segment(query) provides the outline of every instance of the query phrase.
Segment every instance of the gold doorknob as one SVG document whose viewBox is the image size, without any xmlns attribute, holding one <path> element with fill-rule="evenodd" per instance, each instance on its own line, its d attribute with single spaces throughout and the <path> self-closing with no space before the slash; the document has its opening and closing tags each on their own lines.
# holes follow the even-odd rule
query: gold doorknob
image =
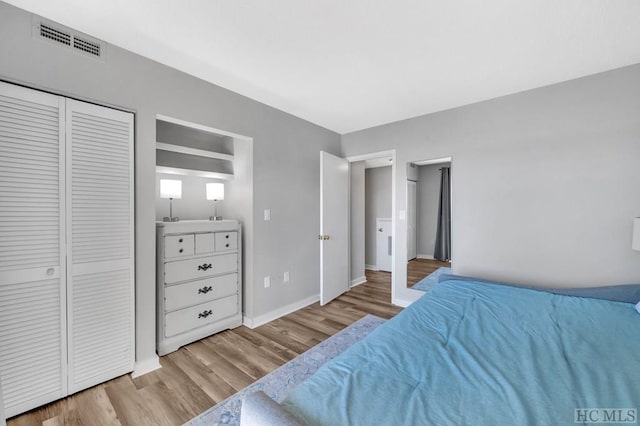
<svg viewBox="0 0 640 426">
<path fill-rule="evenodd" d="M 318 235 L 318 239 L 321 240 L 328 240 L 331 238 L 327 235 Z"/>
</svg>

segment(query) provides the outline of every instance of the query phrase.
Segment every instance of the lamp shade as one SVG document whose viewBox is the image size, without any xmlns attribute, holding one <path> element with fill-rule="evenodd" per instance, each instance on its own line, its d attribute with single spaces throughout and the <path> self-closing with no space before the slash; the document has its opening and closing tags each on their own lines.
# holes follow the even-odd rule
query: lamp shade
<svg viewBox="0 0 640 426">
<path fill-rule="evenodd" d="M 632 245 L 632 249 L 640 251 L 640 218 L 635 218 L 633 224 L 633 232 Z"/>
<path fill-rule="evenodd" d="M 224 183 L 206 183 L 206 200 L 224 200 Z"/>
<path fill-rule="evenodd" d="M 160 198 L 170 198 L 181 199 L 182 191 L 182 181 L 180 180 L 160 179 Z"/>
</svg>

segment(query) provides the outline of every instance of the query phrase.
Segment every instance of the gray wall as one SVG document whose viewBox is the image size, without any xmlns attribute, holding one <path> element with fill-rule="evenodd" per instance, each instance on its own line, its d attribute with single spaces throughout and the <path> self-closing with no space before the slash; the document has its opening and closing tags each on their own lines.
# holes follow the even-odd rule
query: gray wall
<svg viewBox="0 0 640 426">
<path fill-rule="evenodd" d="M 417 206 L 417 254 L 432 257 L 434 253 L 435 241 L 437 230 L 437 221 L 439 208 L 441 168 L 451 165 L 450 163 L 421 166 L 417 167 L 418 172 L 417 189 L 417 198 L 416 202 Z"/>
<path fill-rule="evenodd" d="M 391 218 L 392 214 L 392 166 L 387 166 L 383 167 L 365 169 L 365 265 L 377 266 L 376 243 L 377 230 L 376 229 L 376 222 L 377 218 Z"/>
<path fill-rule="evenodd" d="M 254 138 L 253 153 L 253 234 L 255 258 L 252 280 L 245 282 L 247 296 L 260 303 L 247 303 L 245 315 L 252 317 L 267 313 L 277 308 L 319 294 L 319 245 L 316 238 L 319 221 L 319 149 L 340 155 L 340 135 L 290 115 L 109 44 L 105 63 L 96 61 L 31 37 L 31 14 L 0 2 L 0 78 L 65 95 L 121 107 L 136 111 L 135 171 L 136 211 L 136 355 L 138 363 L 154 358 L 155 348 L 155 235 L 155 166 L 156 114 L 161 114 L 248 136 Z M 270 289 L 263 289 L 262 280 L 265 275 L 279 276 L 280 280 L 273 280 Z M 285 269 L 291 272 L 291 282 L 285 286 L 280 282 Z M 262 222 L 262 210 L 271 208 L 271 222 Z"/>
<path fill-rule="evenodd" d="M 350 163 L 350 180 L 351 184 L 350 193 L 350 279 L 352 282 L 356 280 L 360 281 L 365 275 L 365 174 L 364 161 Z"/>
<path fill-rule="evenodd" d="M 343 135 L 344 155 L 351 156 L 395 148 L 399 166 L 410 160 L 451 156 L 456 169 L 452 175 L 452 240 L 454 273 L 522 283 L 555 286 L 589 286 L 640 282 L 640 253 L 631 250 L 632 219 L 640 214 L 640 64 L 496 99 Z M 414 301 L 418 292 L 405 289 L 406 225 L 398 220 L 395 239 L 396 259 L 396 300 Z M 400 211 L 406 203 L 406 167 L 397 167 L 397 206 Z"/>
</svg>

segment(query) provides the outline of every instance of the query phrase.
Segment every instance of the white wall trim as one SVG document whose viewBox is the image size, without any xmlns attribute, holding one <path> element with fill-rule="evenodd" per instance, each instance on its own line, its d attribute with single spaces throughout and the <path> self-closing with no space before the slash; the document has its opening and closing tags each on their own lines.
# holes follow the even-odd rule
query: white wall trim
<svg viewBox="0 0 640 426">
<path fill-rule="evenodd" d="M 258 327 L 288 314 L 296 311 L 319 301 L 321 296 L 317 294 L 310 297 L 294 302 L 253 318 L 249 318 L 243 315 L 243 325 L 252 329 Z"/>
<path fill-rule="evenodd" d="M 412 304 L 415 301 L 403 299 L 399 299 L 395 298 L 397 299 L 393 299 L 392 304 L 400 307 L 405 308 Z"/>
<path fill-rule="evenodd" d="M 350 287 L 355 287 L 355 286 L 363 284 L 367 282 L 367 280 L 365 276 L 362 276 L 355 279 L 351 280 L 350 285 Z"/>
<path fill-rule="evenodd" d="M 447 157 L 440 158 L 425 160 L 411 162 L 414 164 L 419 166 L 432 165 L 436 164 L 447 163 L 452 161 L 452 157 Z"/>
<path fill-rule="evenodd" d="M 435 260 L 433 255 L 425 254 L 418 254 L 417 257 L 419 259 L 426 259 Z"/>
<path fill-rule="evenodd" d="M 365 270 L 379 271 L 377 270 L 379 270 L 377 266 L 378 265 L 371 265 L 365 264 Z"/>
<path fill-rule="evenodd" d="M 395 164 L 395 149 L 391 150 L 369 153 L 360 155 L 351 156 L 346 158 L 349 162 L 356 162 L 361 161 L 383 157 L 392 157 L 392 164 Z"/>
<path fill-rule="evenodd" d="M 159 357 L 156 355 L 155 357 L 147 359 L 142 361 L 136 362 L 134 366 L 134 370 L 131 374 L 131 378 L 136 378 L 151 372 L 158 369 L 162 368 L 159 362 Z"/>
</svg>

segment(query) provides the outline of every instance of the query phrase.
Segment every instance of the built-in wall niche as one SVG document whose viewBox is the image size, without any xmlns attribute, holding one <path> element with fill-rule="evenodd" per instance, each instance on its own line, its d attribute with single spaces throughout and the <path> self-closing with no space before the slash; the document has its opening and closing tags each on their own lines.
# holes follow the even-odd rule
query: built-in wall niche
<svg viewBox="0 0 640 426">
<path fill-rule="evenodd" d="M 213 215 L 217 203 L 217 216 L 237 219 L 245 214 L 244 202 L 240 203 L 238 197 L 245 197 L 244 193 L 252 187 L 252 160 L 252 140 L 248 138 L 194 123 L 165 116 L 156 116 L 156 220 L 160 221 L 169 216 L 170 203 L 172 205 L 173 215 L 181 220 L 207 219 Z M 160 181 L 163 179 L 180 180 L 181 194 L 172 200 L 162 198 Z M 207 200 L 206 185 L 212 182 L 224 183 L 225 196 L 222 201 Z"/>
</svg>

